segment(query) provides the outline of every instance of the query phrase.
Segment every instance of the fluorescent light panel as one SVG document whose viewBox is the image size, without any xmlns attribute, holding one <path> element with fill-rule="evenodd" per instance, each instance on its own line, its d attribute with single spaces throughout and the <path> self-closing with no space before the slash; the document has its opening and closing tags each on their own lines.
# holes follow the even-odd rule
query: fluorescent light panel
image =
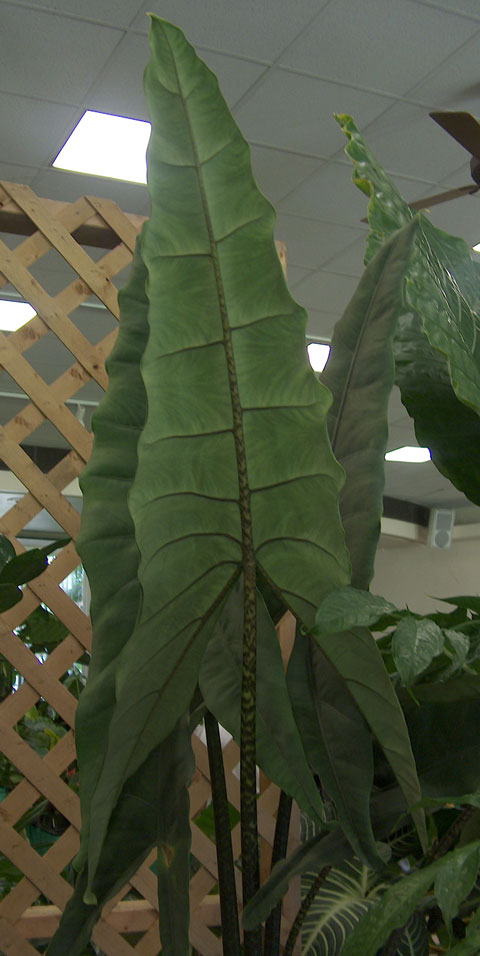
<svg viewBox="0 0 480 956">
<path fill-rule="evenodd" d="M 86 111 L 52 164 L 55 168 L 138 183 L 146 184 L 146 151 L 150 135 L 151 123 L 93 111 Z"/>
<path fill-rule="evenodd" d="M 473 246 L 473 251 L 480 253 L 480 242 Z"/>
<path fill-rule="evenodd" d="M 425 462 L 431 460 L 431 454 L 429 449 L 416 446 L 404 446 L 388 452 L 385 456 L 385 459 L 389 461 L 417 463 Z"/>
<path fill-rule="evenodd" d="M 7 331 L 15 331 L 31 319 L 36 313 L 32 306 L 25 302 L 10 300 L 0 299 L 0 330 Z"/>
<path fill-rule="evenodd" d="M 311 342 L 307 347 L 308 357 L 313 370 L 319 372 L 323 370 L 329 357 L 330 347 L 328 344 L 318 343 Z"/>
</svg>

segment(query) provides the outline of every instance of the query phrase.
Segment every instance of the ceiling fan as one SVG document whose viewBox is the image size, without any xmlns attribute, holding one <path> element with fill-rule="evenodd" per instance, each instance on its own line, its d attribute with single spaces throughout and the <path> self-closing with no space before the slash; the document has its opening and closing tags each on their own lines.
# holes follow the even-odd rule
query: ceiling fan
<svg viewBox="0 0 480 956">
<path fill-rule="evenodd" d="M 411 210 L 419 210 L 458 198 L 464 195 L 472 195 L 480 190 L 480 123 L 471 113 L 460 111 L 442 111 L 429 113 L 430 117 L 437 123 L 471 154 L 470 169 L 473 183 L 409 203 Z"/>
</svg>

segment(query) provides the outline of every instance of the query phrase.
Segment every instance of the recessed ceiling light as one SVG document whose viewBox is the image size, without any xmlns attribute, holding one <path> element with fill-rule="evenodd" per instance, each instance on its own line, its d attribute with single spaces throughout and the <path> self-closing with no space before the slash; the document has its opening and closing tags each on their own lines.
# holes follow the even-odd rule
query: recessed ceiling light
<svg viewBox="0 0 480 956">
<path fill-rule="evenodd" d="M 480 253 L 480 242 L 473 246 L 473 251 Z"/>
<path fill-rule="evenodd" d="M 31 319 L 36 313 L 32 306 L 24 302 L 2 299 L 0 299 L 0 330 L 7 331 L 15 331 Z"/>
<path fill-rule="evenodd" d="M 150 135 L 151 123 L 93 111 L 86 111 L 52 164 L 55 168 L 138 183 L 146 184 L 146 150 Z"/>
<path fill-rule="evenodd" d="M 416 463 L 425 462 L 431 459 L 431 454 L 429 449 L 416 446 L 404 446 L 388 452 L 385 456 L 385 459 L 389 461 L 404 462 Z"/>
<path fill-rule="evenodd" d="M 328 344 L 318 343 L 311 342 L 307 347 L 308 357 L 313 370 L 319 372 L 323 370 L 329 357 L 330 347 Z"/>
</svg>

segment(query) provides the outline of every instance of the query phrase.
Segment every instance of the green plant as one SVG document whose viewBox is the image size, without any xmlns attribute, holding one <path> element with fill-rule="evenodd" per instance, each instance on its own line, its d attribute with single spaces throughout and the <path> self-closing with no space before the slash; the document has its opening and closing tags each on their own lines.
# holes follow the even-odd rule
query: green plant
<svg viewBox="0 0 480 956">
<path fill-rule="evenodd" d="M 189 825 L 187 787 L 194 769 L 189 733 L 205 713 L 212 777 L 224 951 L 236 956 L 241 952 L 226 800 L 216 721 L 228 728 L 241 745 L 241 813 L 245 956 L 259 956 L 263 948 L 261 922 L 265 918 L 265 954 L 279 954 L 278 900 L 293 873 L 313 872 L 328 885 L 356 854 L 379 894 L 366 914 L 380 913 L 382 930 L 363 928 L 370 946 L 401 954 L 426 941 L 413 912 L 437 875 L 467 859 L 472 873 L 477 844 L 431 861 L 421 790 L 402 707 L 369 625 L 377 619 L 344 619 L 337 630 L 322 626 L 325 599 L 340 588 L 368 589 L 380 526 L 388 397 L 398 370 L 398 322 L 405 309 L 404 287 L 416 286 L 416 309 L 423 309 L 422 284 L 449 303 L 454 290 L 453 272 L 432 264 L 423 221 L 405 214 L 378 247 L 334 336 L 331 357 L 321 383 L 309 368 L 305 347 L 305 315 L 288 294 L 273 242 L 274 212 L 255 187 L 247 147 L 219 93 L 217 82 L 178 29 L 152 16 L 152 57 L 144 82 L 153 125 L 148 157 L 152 214 L 139 239 L 130 281 L 120 295 L 121 320 L 118 340 L 108 364 L 110 386 L 94 420 L 95 448 L 83 479 L 84 511 L 78 548 L 91 582 L 95 647 L 87 687 L 79 701 L 77 730 L 83 825 L 76 889 L 48 951 L 53 956 L 80 955 L 105 902 L 123 885 L 154 845 L 158 848 L 158 894 L 164 956 L 188 954 Z M 259 889 L 256 817 L 256 762 L 282 789 L 271 878 Z M 457 374 L 459 309 L 427 347 L 445 352 L 456 401 L 476 408 L 477 378 Z M 283 862 L 291 796 L 318 831 Z M 406 877 L 403 905 L 390 904 L 403 872 L 389 859 L 402 837 L 413 843 L 419 869 Z M 287 607 L 297 618 L 297 639 L 285 678 L 274 625 Z M 304 905 L 285 951 L 291 952 L 301 921 L 310 917 Z M 473 341 L 464 349 L 463 364 L 477 368 Z M 462 638 L 457 638 L 455 663 L 461 668 Z M 428 826 L 444 837 L 431 812 Z"/>
</svg>

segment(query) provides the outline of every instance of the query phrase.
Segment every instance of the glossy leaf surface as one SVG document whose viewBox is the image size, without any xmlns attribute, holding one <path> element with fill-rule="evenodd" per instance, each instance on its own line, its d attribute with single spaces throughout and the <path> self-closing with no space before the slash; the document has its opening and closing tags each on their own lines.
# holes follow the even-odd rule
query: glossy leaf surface
<svg viewBox="0 0 480 956">
<path fill-rule="evenodd" d="M 424 619 L 417 620 L 412 616 L 407 616 L 400 621 L 395 631 L 392 643 L 392 651 L 394 660 L 404 684 L 409 686 L 418 675 L 427 668 L 435 656 L 442 652 L 445 641 L 443 632 L 434 622 Z"/>
<path fill-rule="evenodd" d="M 435 879 L 434 890 L 437 901 L 442 911 L 447 928 L 451 934 L 451 921 L 457 915 L 460 905 L 468 896 L 475 884 L 480 864 L 480 848 L 479 843 L 465 845 L 458 849 L 455 854 L 442 868 Z"/>
<path fill-rule="evenodd" d="M 354 295 L 340 321 L 335 325 L 329 358 L 321 379 L 332 392 L 333 400 L 328 419 L 328 427 L 334 453 L 346 471 L 346 480 L 340 496 L 340 509 L 352 565 L 352 586 L 367 589 L 373 576 L 375 555 L 380 532 L 385 474 L 384 459 L 388 435 L 388 404 L 394 380 L 393 339 L 396 322 L 403 304 L 403 286 L 417 232 L 417 222 L 412 220 L 386 242 L 367 266 Z"/>
<path fill-rule="evenodd" d="M 327 634 L 341 631 L 357 626 L 370 627 L 386 616 L 398 615 L 396 606 L 379 595 L 375 595 L 368 591 L 351 587 L 346 587 L 332 593 L 325 598 L 317 612 L 315 623 L 315 632 Z"/>
<path fill-rule="evenodd" d="M 142 374 L 148 399 L 148 413 L 138 446 L 138 464 L 128 503 L 141 556 L 138 577 L 143 597 L 140 616 L 114 667 L 103 679 L 115 700 L 101 772 L 92 802 L 89 862 L 92 880 L 111 814 L 126 779 L 140 766 L 188 706 L 196 684 L 200 662 L 221 607 L 244 564 L 253 561 L 308 627 L 324 593 L 347 582 L 348 564 L 340 523 L 336 516 L 341 470 L 329 448 L 325 422 L 330 396 L 309 368 L 305 347 L 305 314 L 289 296 L 273 241 L 274 212 L 255 186 L 250 170 L 249 151 L 219 93 L 216 79 L 198 58 L 180 30 L 154 17 L 151 35 L 152 59 L 146 74 L 146 91 L 152 118 L 152 134 L 148 157 L 152 215 L 142 239 L 142 254 L 147 270 L 150 332 L 142 360 Z"/>
</svg>

